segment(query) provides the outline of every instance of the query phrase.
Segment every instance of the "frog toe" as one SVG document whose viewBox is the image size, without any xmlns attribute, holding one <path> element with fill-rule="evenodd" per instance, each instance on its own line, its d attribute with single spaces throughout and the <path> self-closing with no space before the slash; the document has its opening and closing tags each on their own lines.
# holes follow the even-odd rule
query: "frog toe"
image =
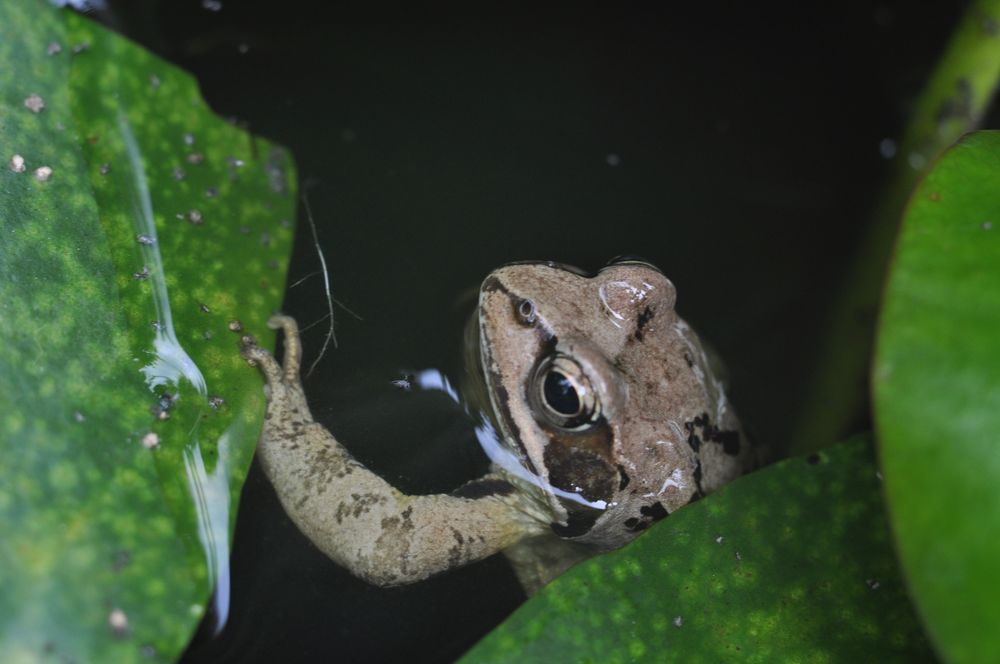
<svg viewBox="0 0 1000 664">
<path fill-rule="evenodd" d="M 250 365 L 259 367 L 268 382 L 272 384 L 282 382 L 282 371 L 280 366 L 271 354 L 265 349 L 258 346 L 254 338 L 246 334 L 241 340 L 240 354 Z"/>
<path fill-rule="evenodd" d="M 284 335 L 284 380 L 290 383 L 297 382 L 300 368 L 302 352 L 297 323 L 291 316 L 280 314 L 275 314 L 266 322 L 271 329 L 281 329 Z"/>
</svg>

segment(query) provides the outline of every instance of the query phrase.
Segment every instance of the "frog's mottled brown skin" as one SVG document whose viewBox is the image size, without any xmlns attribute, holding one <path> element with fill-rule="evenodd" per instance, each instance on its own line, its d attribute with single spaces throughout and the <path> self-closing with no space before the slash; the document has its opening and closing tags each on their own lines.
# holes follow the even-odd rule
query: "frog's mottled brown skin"
<svg viewBox="0 0 1000 664">
<path fill-rule="evenodd" d="M 406 496 L 356 461 L 309 413 L 298 376 L 301 351 L 294 320 L 276 315 L 268 324 L 285 332 L 285 367 L 252 342 L 244 344 L 243 355 L 261 368 L 268 382 L 268 410 L 257 453 L 287 512 L 305 534 L 331 558 L 365 580 L 381 586 L 406 584 L 504 550 L 530 593 L 580 559 L 625 544 L 652 523 L 752 468 L 757 461 L 693 331 L 674 313 L 674 285 L 655 268 L 638 262 L 613 265 L 590 277 L 552 263 L 514 264 L 494 271 L 481 286 L 477 332 L 479 368 L 506 459 L 495 457 L 491 473 L 449 495 Z M 573 387 L 581 413 L 568 420 L 554 404 L 546 380 Z"/>
</svg>

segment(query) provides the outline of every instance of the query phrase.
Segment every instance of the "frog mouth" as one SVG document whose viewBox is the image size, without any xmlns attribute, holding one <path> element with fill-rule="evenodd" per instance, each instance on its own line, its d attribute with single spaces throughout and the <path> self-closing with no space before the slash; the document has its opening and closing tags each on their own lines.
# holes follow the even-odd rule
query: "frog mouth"
<svg viewBox="0 0 1000 664">
<path fill-rule="evenodd" d="M 498 444 L 509 449 L 513 446 L 516 450 L 511 450 L 518 458 L 519 463 L 525 465 L 531 473 L 538 474 L 520 442 L 517 425 L 512 420 L 509 410 L 499 403 L 510 397 L 498 374 L 488 369 L 494 362 L 486 344 L 481 343 L 483 334 L 478 309 L 469 316 L 464 333 L 465 378 L 462 387 L 463 398 L 471 415 L 482 425 L 488 427 L 498 439 Z"/>
</svg>

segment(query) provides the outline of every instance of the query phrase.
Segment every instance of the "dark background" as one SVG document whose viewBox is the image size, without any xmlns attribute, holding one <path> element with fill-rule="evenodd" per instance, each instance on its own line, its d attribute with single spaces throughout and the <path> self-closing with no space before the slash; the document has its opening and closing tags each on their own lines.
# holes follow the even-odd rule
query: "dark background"
<svg viewBox="0 0 1000 664">
<path fill-rule="evenodd" d="M 659 265 L 678 287 L 678 310 L 717 348 L 730 370 L 731 396 L 752 435 L 781 450 L 820 336 L 819 326 L 888 169 L 879 143 L 898 138 L 907 111 L 964 4 L 925 6 L 899 1 L 828 6 L 635 3 L 571 4 L 490 12 L 463 4 L 431 11 L 400 3 L 273 2 L 224 0 L 220 11 L 204 9 L 201 1 L 119 1 L 105 21 L 195 75 L 214 110 L 291 149 L 312 208 L 335 296 L 362 319 L 337 309 L 337 349 L 328 353 L 305 385 L 315 414 L 363 461 L 407 492 L 448 491 L 486 467 L 463 415 L 439 393 L 402 394 L 387 383 L 403 370 L 437 367 L 460 379 L 460 333 L 467 310 L 459 304 L 492 268 L 512 260 L 551 259 L 594 270 L 618 254 L 638 254 Z M 405 589 L 371 589 L 339 569 L 296 533 L 255 465 L 243 493 L 232 563 L 233 612 L 221 637 L 198 636 L 185 657 L 188 662 L 450 661 L 511 612 L 524 598 L 500 557 Z M 306 326 L 326 313 L 321 279 L 315 274 L 288 291 L 284 308 Z M 307 226 L 301 216 L 290 284 L 320 268 Z M 325 322 L 304 334 L 307 363 L 322 346 Z"/>
</svg>

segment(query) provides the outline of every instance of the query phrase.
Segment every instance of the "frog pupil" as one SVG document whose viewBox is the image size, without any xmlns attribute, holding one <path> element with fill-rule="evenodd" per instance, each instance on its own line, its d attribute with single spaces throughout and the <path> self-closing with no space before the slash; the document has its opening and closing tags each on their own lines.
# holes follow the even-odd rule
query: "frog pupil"
<svg viewBox="0 0 1000 664">
<path fill-rule="evenodd" d="M 543 388 L 547 405 L 554 411 L 565 416 L 573 416 L 580 412 L 580 399 L 572 382 L 561 372 L 553 370 L 546 375 Z"/>
</svg>

